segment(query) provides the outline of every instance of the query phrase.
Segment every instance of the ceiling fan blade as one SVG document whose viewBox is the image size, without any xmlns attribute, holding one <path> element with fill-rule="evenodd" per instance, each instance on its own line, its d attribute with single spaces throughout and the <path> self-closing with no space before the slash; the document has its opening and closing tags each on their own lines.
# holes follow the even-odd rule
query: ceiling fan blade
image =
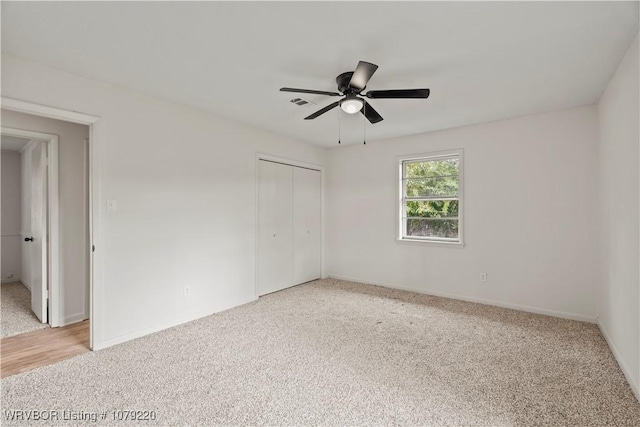
<svg viewBox="0 0 640 427">
<path fill-rule="evenodd" d="M 337 101 L 325 107 L 306 117 L 305 116 L 305 120 L 310 120 L 314 119 L 323 114 L 338 106 L 340 102 L 338 101 Z"/>
<path fill-rule="evenodd" d="M 349 83 L 350 87 L 362 90 L 365 88 L 370 78 L 374 74 L 378 67 L 377 65 L 364 61 L 360 61 L 357 66 L 353 74 Z"/>
<path fill-rule="evenodd" d="M 359 111 L 371 122 L 369 123 L 373 124 L 377 123 L 383 120 L 382 116 L 365 100 L 363 100 L 364 104 L 363 108 Z"/>
<path fill-rule="evenodd" d="M 279 90 L 281 91 L 288 92 L 305 93 L 322 95 L 335 96 L 340 96 L 340 94 L 336 92 L 321 91 L 315 90 L 291 88 L 284 87 Z"/>
<path fill-rule="evenodd" d="M 404 89 L 402 90 L 377 90 L 369 91 L 365 94 L 367 98 L 376 99 L 397 99 L 416 98 L 420 98 L 425 99 L 429 97 L 430 93 L 430 89 Z"/>
</svg>

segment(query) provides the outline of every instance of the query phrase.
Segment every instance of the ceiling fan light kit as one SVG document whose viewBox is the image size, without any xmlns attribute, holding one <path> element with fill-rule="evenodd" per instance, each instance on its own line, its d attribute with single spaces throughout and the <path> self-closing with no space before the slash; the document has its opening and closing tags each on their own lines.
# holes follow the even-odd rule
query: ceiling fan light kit
<svg viewBox="0 0 640 427">
<path fill-rule="evenodd" d="M 301 93 L 306 93 L 329 96 L 341 96 L 344 98 L 325 107 L 306 117 L 305 120 L 312 120 L 338 106 L 345 112 L 349 114 L 354 114 L 360 111 L 368 121 L 372 124 L 378 123 L 383 120 L 382 116 L 363 98 L 363 96 L 370 99 L 427 99 L 430 93 L 429 89 L 372 90 L 362 94 L 362 93 L 370 79 L 379 67 L 377 65 L 360 60 L 354 72 L 346 72 L 339 75 L 336 79 L 337 86 L 339 92 L 333 92 L 283 87 L 279 91 Z"/>
<path fill-rule="evenodd" d="M 350 114 L 354 114 L 358 112 L 362 109 L 364 104 L 362 100 L 355 96 L 351 96 L 344 99 L 340 101 L 340 106 L 344 112 Z"/>
</svg>

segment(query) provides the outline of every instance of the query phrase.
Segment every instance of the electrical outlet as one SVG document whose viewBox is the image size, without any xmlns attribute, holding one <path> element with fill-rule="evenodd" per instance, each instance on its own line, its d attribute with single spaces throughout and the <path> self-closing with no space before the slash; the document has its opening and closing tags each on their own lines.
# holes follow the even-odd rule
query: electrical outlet
<svg viewBox="0 0 640 427">
<path fill-rule="evenodd" d="M 184 286 L 184 296 L 189 296 L 191 293 L 190 287 L 188 286 Z"/>
<path fill-rule="evenodd" d="M 12 279 L 14 276 L 14 274 L 12 273 L 10 273 L 6 275 L 7 280 L 8 279 Z"/>
<path fill-rule="evenodd" d="M 487 282 L 487 273 L 481 273 L 480 276 L 480 281 L 483 282 Z"/>
</svg>

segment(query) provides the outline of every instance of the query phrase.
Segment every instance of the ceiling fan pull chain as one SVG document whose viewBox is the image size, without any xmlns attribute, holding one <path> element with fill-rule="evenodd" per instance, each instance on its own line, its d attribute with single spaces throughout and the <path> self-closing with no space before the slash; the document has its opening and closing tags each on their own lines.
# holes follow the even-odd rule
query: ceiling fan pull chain
<svg viewBox="0 0 640 427">
<path fill-rule="evenodd" d="M 338 144 L 341 144 L 341 113 L 339 109 L 338 110 L 338 120 L 339 124 L 338 129 L 339 136 L 338 140 Z"/>
<path fill-rule="evenodd" d="M 365 101 L 363 104 L 363 113 L 363 145 L 366 145 L 366 110 L 367 104 Z"/>
</svg>

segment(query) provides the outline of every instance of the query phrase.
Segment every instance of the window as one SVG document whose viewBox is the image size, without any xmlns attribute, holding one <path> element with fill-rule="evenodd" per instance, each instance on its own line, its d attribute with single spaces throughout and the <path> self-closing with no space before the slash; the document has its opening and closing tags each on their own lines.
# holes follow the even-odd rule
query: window
<svg viewBox="0 0 640 427">
<path fill-rule="evenodd" d="M 400 158 L 399 163 L 400 174 L 399 229 L 398 238 L 403 241 L 435 242 L 462 244 L 462 150 L 451 151 Z"/>
</svg>

